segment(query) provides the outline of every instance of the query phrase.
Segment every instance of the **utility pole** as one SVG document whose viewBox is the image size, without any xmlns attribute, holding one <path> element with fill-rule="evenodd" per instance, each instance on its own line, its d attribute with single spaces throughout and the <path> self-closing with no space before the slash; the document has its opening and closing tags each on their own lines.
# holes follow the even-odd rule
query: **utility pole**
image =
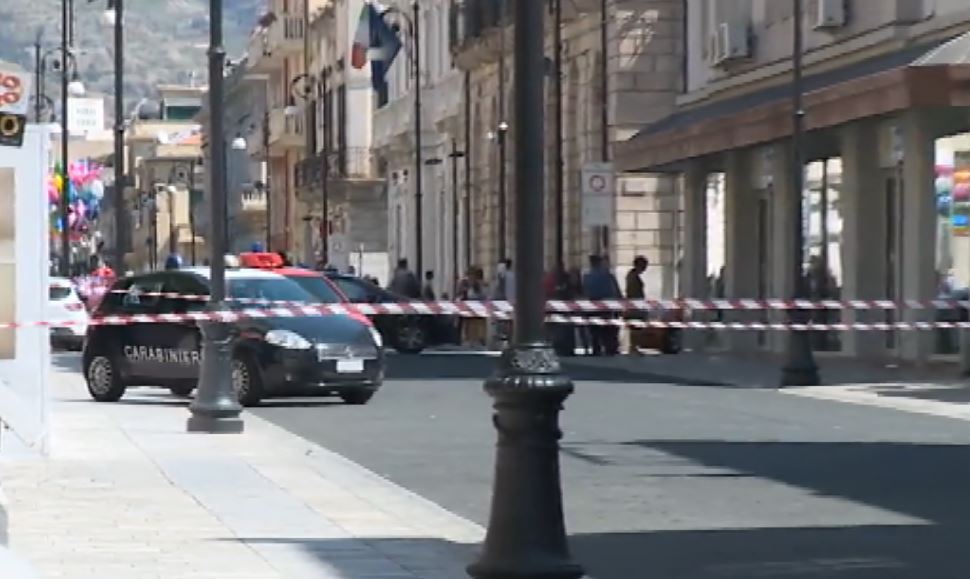
<svg viewBox="0 0 970 579">
<path fill-rule="evenodd" d="M 506 50 L 505 44 L 507 0 L 499 0 L 499 29 L 500 37 L 498 71 L 498 109 L 499 122 L 497 127 L 499 175 L 498 179 L 498 260 L 503 260 L 507 258 L 507 221 L 509 217 L 507 206 L 507 176 L 506 165 L 507 161 L 506 142 L 508 127 L 505 102 L 506 94 L 506 72 L 505 68 Z"/>
<path fill-rule="evenodd" d="M 556 233 L 555 242 L 555 267 L 565 272 L 564 241 L 565 232 L 564 221 L 564 174 L 563 151 L 563 112 L 562 63 L 562 11 L 561 0 L 553 0 L 553 24 L 554 76 L 553 80 L 554 94 L 553 98 L 554 106 L 554 191 L 555 229 Z"/>
<path fill-rule="evenodd" d="M 62 228 L 60 237 L 61 245 L 60 276 L 65 277 L 71 277 L 70 233 L 69 216 L 70 212 L 69 195 L 70 182 L 69 169 L 69 72 L 71 48 L 69 38 L 72 18 L 69 0 L 62 0 L 61 69 L 62 112 L 61 117 L 61 161 L 63 184 L 63 190 L 59 200 L 59 204 Z"/>
<path fill-rule="evenodd" d="M 802 0 L 792 0 L 793 8 L 792 99 L 792 150 L 791 183 L 793 200 L 791 209 L 793 228 L 791 254 L 793 261 L 791 268 L 793 279 L 794 296 L 796 300 L 808 298 L 808 288 L 803 270 L 804 254 L 803 210 L 802 205 L 804 186 L 803 134 L 804 124 L 802 62 L 803 39 L 802 22 Z M 817 366 L 814 359 L 809 332 L 790 329 L 786 355 L 787 359 L 781 373 L 781 386 L 806 386 L 819 384 L 820 380 Z M 805 310 L 793 309 L 788 311 L 791 324 L 805 324 L 810 314 Z"/>
<path fill-rule="evenodd" d="M 123 272 L 125 268 L 124 259 L 126 247 L 127 218 L 124 198 L 126 181 L 125 176 L 125 165 L 124 144 L 125 138 L 124 103 L 124 0 L 109 0 L 109 9 L 112 2 L 116 17 L 113 23 L 114 47 L 114 162 L 114 180 L 112 200 L 115 217 L 114 242 L 116 257 L 115 269 Z"/>
<path fill-rule="evenodd" d="M 420 53 L 420 7 L 418 1 L 414 0 L 412 4 L 412 47 L 415 88 L 414 89 L 415 147 L 415 237 L 416 257 L 415 261 L 416 273 L 419 279 L 423 279 L 423 194 L 422 187 L 423 183 L 422 142 L 421 66 Z"/>
</svg>

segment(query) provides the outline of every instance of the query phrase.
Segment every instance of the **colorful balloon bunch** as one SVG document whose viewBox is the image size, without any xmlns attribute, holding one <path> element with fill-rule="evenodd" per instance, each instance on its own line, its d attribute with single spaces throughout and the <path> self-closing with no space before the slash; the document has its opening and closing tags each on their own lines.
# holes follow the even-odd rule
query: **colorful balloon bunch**
<svg viewBox="0 0 970 579">
<path fill-rule="evenodd" d="M 102 166 L 85 160 L 70 163 L 66 178 L 61 164 L 56 165 L 52 174 L 47 178 L 47 194 L 49 203 L 50 229 L 52 237 L 60 236 L 65 226 L 60 210 L 61 197 L 66 194 L 69 206 L 67 225 L 73 239 L 79 239 L 89 232 L 91 223 L 97 219 L 100 213 L 100 205 L 104 195 L 104 185 L 101 178 Z"/>
</svg>

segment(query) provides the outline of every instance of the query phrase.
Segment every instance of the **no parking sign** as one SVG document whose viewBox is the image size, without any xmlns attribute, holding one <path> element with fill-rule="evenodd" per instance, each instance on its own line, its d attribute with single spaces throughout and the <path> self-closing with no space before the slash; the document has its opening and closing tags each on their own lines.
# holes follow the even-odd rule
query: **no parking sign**
<svg viewBox="0 0 970 579">
<path fill-rule="evenodd" d="M 26 124 L 26 118 L 29 102 L 30 76 L 22 71 L 5 68 L 0 68 L 0 146 L 7 146 L 18 147 L 22 146 Z"/>
<path fill-rule="evenodd" d="M 614 218 L 614 201 L 615 177 L 612 165 L 608 163 L 586 163 L 582 169 L 582 224 L 584 228 L 612 225 Z"/>
</svg>

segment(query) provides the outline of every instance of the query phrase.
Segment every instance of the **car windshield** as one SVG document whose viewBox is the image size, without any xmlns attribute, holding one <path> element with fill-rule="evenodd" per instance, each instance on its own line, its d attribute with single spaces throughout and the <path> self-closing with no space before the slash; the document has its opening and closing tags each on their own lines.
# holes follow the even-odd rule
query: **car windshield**
<svg viewBox="0 0 970 579">
<path fill-rule="evenodd" d="M 294 302 L 319 303 L 320 300 L 292 280 L 280 277 L 282 278 L 237 278 L 227 280 L 227 295 L 230 299 L 230 307 L 237 308 L 247 308 L 280 305 L 280 302 Z"/>
<path fill-rule="evenodd" d="M 347 301 L 321 276 L 295 276 L 287 278 L 295 282 L 308 292 L 315 296 L 320 303 L 341 303 Z"/>
</svg>

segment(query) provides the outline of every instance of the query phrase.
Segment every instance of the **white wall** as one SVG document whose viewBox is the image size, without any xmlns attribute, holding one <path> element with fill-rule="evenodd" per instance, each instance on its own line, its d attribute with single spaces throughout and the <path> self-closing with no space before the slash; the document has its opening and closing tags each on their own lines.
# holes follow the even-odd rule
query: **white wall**
<svg viewBox="0 0 970 579">
<path fill-rule="evenodd" d="M 0 221 L 0 287 L 9 286 L 7 281 L 12 277 L 13 296 L 2 296 L 3 323 L 47 320 L 48 272 L 48 220 L 46 196 L 37 193 L 45 190 L 49 140 L 44 128 L 32 124 L 27 130 L 22 148 L 0 147 L 0 211 L 9 218 Z M 0 432 L 0 455 L 26 449 L 43 454 L 48 453 L 48 387 L 50 360 L 49 332 L 47 328 L 27 326 L 14 330 L 0 330 L 0 342 L 0 421 L 12 429 Z"/>
</svg>

